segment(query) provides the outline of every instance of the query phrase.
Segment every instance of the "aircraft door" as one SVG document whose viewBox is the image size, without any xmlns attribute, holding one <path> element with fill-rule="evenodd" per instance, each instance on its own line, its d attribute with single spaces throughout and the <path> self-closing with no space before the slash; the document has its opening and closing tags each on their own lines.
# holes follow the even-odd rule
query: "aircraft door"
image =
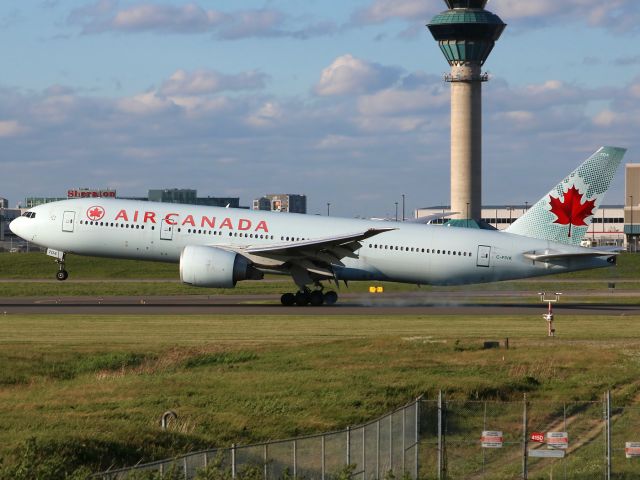
<svg viewBox="0 0 640 480">
<path fill-rule="evenodd" d="M 73 232 L 74 230 L 75 212 L 73 211 L 66 211 L 63 213 L 62 230 L 64 232 Z"/>
<path fill-rule="evenodd" d="M 490 260 L 491 248 L 492 247 L 488 246 L 478 245 L 477 260 L 477 267 L 490 267 Z"/>
<path fill-rule="evenodd" d="M 164 218 L 161 223 L 160 232 L 160 239 L 162 240 L 166 240 L 171 241 L 173 238 L 173 230 L 174 226 L 173 225 L 168 223 Z"/>
</svg>

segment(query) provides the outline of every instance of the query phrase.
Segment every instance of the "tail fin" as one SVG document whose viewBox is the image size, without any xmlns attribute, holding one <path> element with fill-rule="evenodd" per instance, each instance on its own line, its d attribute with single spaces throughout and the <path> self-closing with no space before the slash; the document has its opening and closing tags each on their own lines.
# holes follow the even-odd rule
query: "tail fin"
<svg viewBox="0 0 640 480">
<path fill-rule="evenodd" d="M 618 167 L 627 149 L 607 146 L 601 148 L 569 175 L 533 206 L 521 217 L 516 220 L 506 231 L 512 233 L 529 237 L 571 244 L 579 244 L 584 237 L 595 213 L 599 207 Z"/>
</svg>

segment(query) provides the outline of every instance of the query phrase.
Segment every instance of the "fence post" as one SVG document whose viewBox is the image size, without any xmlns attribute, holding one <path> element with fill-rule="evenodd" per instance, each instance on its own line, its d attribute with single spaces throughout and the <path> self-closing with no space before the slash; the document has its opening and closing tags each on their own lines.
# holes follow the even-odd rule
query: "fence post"
<svg viewBox="0 0 640 480">
<path fill-rule="evenodd" d="M 528 433 L 527 431 L 528 427 L 527 406 L 527 396 L 525 392 L 523 400 L 523 434 L 522 469 L 522 476 L 523 480 L 528 480 L 527 459 Z"/>
<path fill-rule="evenodd" d="M 233 443 L 231 449 L 231 456 L 232 478 L 235 479 L 236 477 L 236 447 L 235 443 Z"/>
<path fill-rule="evenodd" d="M 376 479 L 380 479 L 380 421 L 379 419 L 376 423 Z"/>
<path fill-rule="evenodd" d="M 443 418 L 443 414 L 442 410 L 443 406 L 443 395 L 441 390 L 439 391 L 437 408 L 438 414 L 438 436 L 437 443 L 438 441 L 437 454 L 437 476 L 438 480 L 442 480 L 443 454 L 443 439 L 442 435 L 443 427 L 442 423 Z"/>
<path fill-rule="evenodd" d="M 363 471 L 362 480 L 366 480 L 366 430 L 366 426 L 362 426 L 362 473 Z"/>
<path fill-rule="evenodd" d="M 187 456 L 183 457 L 183 471 L 185 480 L 189 479 L 188 478 L 188 473 Z"/>
<path fill-rule="evenodd" d="M 297 440 L 293 439 L 293 475 L 294 479 L 297 478 Z"/>
<path fill-rule="evenodd" d="M 420 411 L 421 399 L 416 400 L 415 415 L 415 436 L 414 440 L 415 450 L 414 457 L 415 455 L 415 475 L 414 479 L 417 479 L 419 476 L 419 443 L 420 421 Z"/>
<path fill-rule="evenodd" d="M 606 430 L 607 462 L 606 479 L 610 480 L 611 476 L 611 452 L 612 448 L 611 441 L 611 392 L 609 389 L 606 394 Z"/>
<path fill-rule="evenodd" d="M 393 414 L 390 414 L 389 417 L 389 471 L 393 473 Z"/>
<path fill-rule="evenodd" d="M 267 480 L 268 474 L 268 444 L 264 444 L 264 466 L 263 468 L 264 480 Z"/>
<path fill-rule="evenodd" d="M 405 460 L 406 448 L 406 407 L 402 409 L 402 443 L 401 441 L 402 449 L 402 473 L 404 477 L 406 470 L 406 464 Z"/>
<path fill-rule="evenodd" d="M 321 440 L 321 457 L 322 455 L 321 462 L 321 480 L 325 480 L 325 435 L 322 435 Z"/>
<path fill-rule="evenodd" d="M 349 426 L 347 427 L 346 436 L 346 464 L 347 466 L 351 464 L 351 453 L 350 449 L 351 437 L 351 427 Z"/>
</svg>

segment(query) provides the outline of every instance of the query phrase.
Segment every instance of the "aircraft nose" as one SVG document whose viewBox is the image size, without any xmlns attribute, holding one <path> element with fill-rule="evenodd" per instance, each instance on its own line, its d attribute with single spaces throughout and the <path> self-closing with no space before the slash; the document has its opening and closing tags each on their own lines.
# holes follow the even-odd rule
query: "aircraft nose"
<svg viewBox="0 0 640 480">
<path fill-rule="evenodd" d="M 24 218 L 20 217 L 17 218 L 10 222 L 9 227 L 12 232 L 16 235 L 20 237 L 24 238 Z"/>
</svg>

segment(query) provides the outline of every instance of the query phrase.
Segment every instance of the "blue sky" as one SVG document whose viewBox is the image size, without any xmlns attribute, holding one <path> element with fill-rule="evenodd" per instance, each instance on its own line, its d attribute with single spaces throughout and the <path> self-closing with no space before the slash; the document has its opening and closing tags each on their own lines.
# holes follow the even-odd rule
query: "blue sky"
<svg viewBox="0 0 640 480">
<path fill-rule="evenodd" d="M 3 73 L 0 85 L 0 195 L 15 204 L 28 195 L 62 196 L 69 187 L 115 187 L 123 195 L 144 195 L 149 188 L 197 188 L 201 195 L 240 196 L 244 205 L 260 194 L 283 191 L 308 194 L 311 213 L 324 212 L 329 201 L 335 214 L 373 216 L 393 214 L 394 204 L 405 193 L 408 209 L 449 202 L 449 90 L 440 77 L 449 67 L 424 25 L 446 5 L 441 0 L 263 1 L 27 0 L 0 4 L 0 59 Z M 626 161 L 635 161 L 640 139 L 640 52 L 637 48 L 640 2 L 633 0 L 535 0 L 493 0 L 487 6 L 509 24 L 485 66 L 493 78 L 484 88 L 484 163 L 483 196 L 485 204 L 532 203 L 602 143 L 629 147 Z M 624 195 L 621 171 L 606 202 L 622 203 Z"/>
</svg>

